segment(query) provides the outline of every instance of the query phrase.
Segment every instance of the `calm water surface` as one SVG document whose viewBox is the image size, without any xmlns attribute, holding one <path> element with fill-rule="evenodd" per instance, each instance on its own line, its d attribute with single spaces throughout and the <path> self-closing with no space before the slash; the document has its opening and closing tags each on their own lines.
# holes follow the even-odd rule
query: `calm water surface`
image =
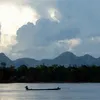
<svg viewBox="0 0 100 100">
<path fill-rule="evenodd" d="M 0 84 L 0 100 L 100 100 L 100 84 L 98 83 L 83 83 L 77 84 L 73 83 L 71 84 L 72 83 L 66 84 L 58 84 L 54 83 L 48 84 L 41 83 L 37 84 L 28 84 L 23 83 L 19 84 L 20 83 L 15 83 L 13 84 Z M 26 86 L 27 85 L 31 88 L 54 88 L 58 86 L 61 87 L 61 90 L 55 91 L 26 91 L 24 87 Z"/>
</svg>

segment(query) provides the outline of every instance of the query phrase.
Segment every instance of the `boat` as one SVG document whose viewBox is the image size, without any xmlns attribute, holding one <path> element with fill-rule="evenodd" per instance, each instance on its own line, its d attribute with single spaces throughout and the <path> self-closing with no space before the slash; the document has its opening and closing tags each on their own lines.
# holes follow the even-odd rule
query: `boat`
<svg viewBox="0 0 100 100">
<path fill-rule="evenodd" d="M 25 86 L 25 89 L 28 90 L 60 90 L 62 88 L 56 87 L 58 88 L 54 88 L 42 89 L 29 89 L 28 86 Z"/>
</svg>

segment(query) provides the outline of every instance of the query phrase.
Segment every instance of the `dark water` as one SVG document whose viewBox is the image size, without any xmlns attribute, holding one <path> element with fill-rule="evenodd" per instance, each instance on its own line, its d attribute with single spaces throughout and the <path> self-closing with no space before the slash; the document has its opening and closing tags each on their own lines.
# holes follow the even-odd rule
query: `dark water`
<svg viewBox="0 0 100 100">
<path fill-rule="evenodd" d="M 54 83 L 50 84 L 23 84 L 16 83 L 12 84 L 0 84 L 0 100 L 100 100 L 100 84 L 98 83 L 87 83 L 73 84 L 75 83 L 71 84 L 72 83 L 66 84 L 58 84 Z M 54 88 L 58 86 L 61 87 L 61 90 L 55 91 L 45 91 L 47 90 L 43 91 L 26 91 L 24 87 L 26 86 L 27 85 L 31 88 Z"/>
</svg>

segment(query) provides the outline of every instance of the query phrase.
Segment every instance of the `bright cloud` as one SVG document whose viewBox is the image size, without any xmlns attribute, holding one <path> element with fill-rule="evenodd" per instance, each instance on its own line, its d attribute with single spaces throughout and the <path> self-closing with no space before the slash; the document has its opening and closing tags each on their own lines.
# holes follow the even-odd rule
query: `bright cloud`
<svg viewBox="0 0 100 100">
<path fill-rule="evenodd" d="M 96 36 L 91 38 L 92 42 L 95 42 L 100 43 L 100 36 Z"/>
<path fill-rule="evenodd" d="M 3 52 L 7 51 L 8 48 L 8 53 L 9 51 L 9 50 L 8 47 L 9 48 L 16 44 L 17 43 L 16 38 L 16 33 L 19 28 L 28 22 L 31 22 L 35 24 L 39 17 L 37 13 L 32 8 L 28 6 L 20 6 L 9 3 L 10 4 L 6 3 L 5 4 L 1 4 L 0 7 L 0 15 L 1 31 L 1 37 L 0 46 L 2 47 L 0 51 Z"/>
<path fill-rule="evenodd" d="M 49 14 L 51 19 L 53 19 L 55 21 L 60 22 L 61 15 L 56 9 L 52 8 L 51 7 L 48 11 Z"/>
<path fill-rule="evenodd" d="M 64 48 L 68 48 L 69 49 L 65 49 L 71 51 L 72 49 L 78 46 L 81 42 L 81 40 L 77 38 L 76 39 L 74 38 L 72 39 L 67 39 L 58 41 L 58 45 L 60 46 L 64 46 Z"/>
<path fill-rule="evenodd" d="M 17 43 L 16 38 L 17 34 L 16 33 L 19 28 L 24 25 L 28 23 L 29 22 L 36 24 L 36 21 L 41 17 L 50 15 L 50 16 L 53 20 L 58 21 L 57 16 L 58 11 L 57 10 L 53 8 L 52 9 L 53 10 L 48 10 L 51 9 L 50 7 L 54 7 L 52 6 L 51 6 L 54 2 L 54 0 L 36 0 L 38 1 L 34 0 L 33 1 L 31 0 L 0 0 L 0 19 L 1 29 L 0 46 L 3 48 L 0 50 L 1 52 L 5 52 L 8 51 L 9 53 L 9 48 L 11 49 L 13 45 L 15 45 Z M 46 8 L 45 13 L 45 14 L 42 15 L 42 14 Z M 46 5 L 44 8 L 45 3 Z M 42 10 L 41 8 L 42 6 Z M 13 40 L 12 38 L 13 36 Z M 51 12 L 48 12 L 49 11 Z"/>
</svg>

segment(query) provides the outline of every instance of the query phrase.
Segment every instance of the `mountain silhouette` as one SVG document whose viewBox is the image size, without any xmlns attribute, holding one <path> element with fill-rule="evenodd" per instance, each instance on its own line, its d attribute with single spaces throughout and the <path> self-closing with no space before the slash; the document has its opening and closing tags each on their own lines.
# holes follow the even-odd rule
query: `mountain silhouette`
<svg viewBox="0 0 100 100">
<path fill-rule="evenodd" d="M 58 56 L 53 59 L 45 59 L 39 60 L 31 59 L 31 61 L 28 57 L 26 61 L 25 58 L 21 58 L 16 60 L 15 63 L 17 61 L 21 61 L 19 62 L 23 61 L 24 63 L 25 64 L 29 66 L 35 65 L 39 65 L 44 64 L 49 66 L 54 64 L 61 65 L 69 66 L 70 65 L 78 65 L 76 66 L 85 65 L 100 65 L 100 58 L 95 58 L 88 54 L 87 54 L 83 56 L 77 56 L 71 52 L 66 52 L 62 53 Z"/>
<path fill-rule="evenodd" d="M 18 59 L 14 61 L 13 62 L 15 66 L 25 65 L 28 66 L 33 66 L 37 65 L 39 61 L 31 58 L 21 58 L 19 59 Z"/>
<path fill-rule="evenodd" d="M 21 65 L 25 65 L 31 67 L 38 65 L 44 64 L 48 66 L 55 64 L 60 65 L 66 65 L 64 66 L 75 65 L 79 66 L 82 65 L 100 65 L 100 56 L 99 58 L 95 58 L 92 56 L 88 54 L 87 54 L 83 56 L 77 56 L 71 52 L 65 52 L 63 53 L 62 53 L 53 59 L 47 59 L 37 60 L 30 58 L 20 58 L 13 61 L 8 58 L 4 53 L 0 53 L 0 62 L 4 62 L 8 65 L 7 66 L 13 65 L 17 67 L 19 67 Z"/>
<path fill-rule="evenodd" d="M 7 63 L 6 64 L 6 66 L 14 65 L 13 61 L 7 57 L 4 53 L 0 53 L 0 63 L 3 62 Z"/>
</svg>

